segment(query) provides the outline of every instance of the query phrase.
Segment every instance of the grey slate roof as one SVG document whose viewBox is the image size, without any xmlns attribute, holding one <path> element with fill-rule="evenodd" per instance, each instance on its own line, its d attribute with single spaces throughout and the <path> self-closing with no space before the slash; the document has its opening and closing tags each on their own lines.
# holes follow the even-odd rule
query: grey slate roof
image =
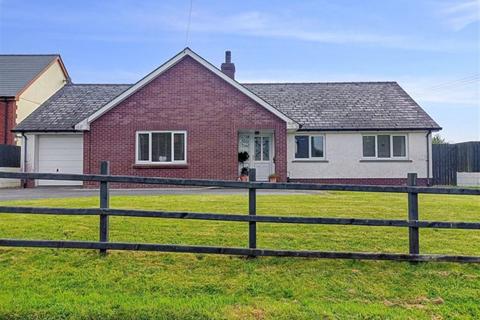
<svg viewBox="0 0 480 320">
<path fill-rule="evenodd" d="M 60 56 L 58 55 L 0 55 L 0 96 L 5 97 L 11 97 L 15 96 L 32 80 L 54 60 Z"/>
<path fill-rule="evenodd" d="M 354 82 L 350 83 L 281 83 L 259 84 L 244 84 L 244 86 L 299 124 L 301 129 L 312 130 L 412 129 L 440 129 L 438 124 L 395 82 Z M 61 89 L 16 127 L 14 131 L 74 131 L 74 125 L 80 122 L 132 85 L 96 85 L 70 84 Z"/>
<path fill-rule="evenodd" d="M 282 83 L 244 84 L 244 86 L 301 125 L 301 129 L 340 130 L 381 129 L 441 129 L 435 121 L 395 82 L 343 82 L 327 83 Z"/>
<path fill-rule="evenodd" d="M 99 109 L 105 104 L 130 87 L 132 85 L 118 84 L 67 84 L 41 105 L 24 120 L 20 124 L 15 127 L 14 131 L 75 131 L 74 126 L 81 121 Z"/>
</svg>

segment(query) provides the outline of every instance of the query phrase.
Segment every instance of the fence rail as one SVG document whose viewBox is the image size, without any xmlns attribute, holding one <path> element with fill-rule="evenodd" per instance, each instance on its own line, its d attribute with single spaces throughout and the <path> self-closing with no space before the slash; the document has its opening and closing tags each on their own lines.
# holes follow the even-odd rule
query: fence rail
<svg viewBox="0 0 480 320">
<path fill-rule="evenodd" d="M 289 190 L 313 190 L 336 191 L 373 192 L 406 193 L 412 192 L 430 194 L 480 195 L 480 190 L 474 189 L 439 187 L 407 186 L 390 186 L 342 184 L 326 184 L 304 183 L 280 183 L 258 182 L 247 182 L 216 180 L 192 179 L 162 178 L 132 176 L 112 175 L 90 174 L 68 174 L 46 173 L 30 173 L 8 172 L 0 172 L 0 178 L 35 180 L 39 179 L 48 180 L 62 180 L 119 183 L 140 184 L 165 185 L 230 188 L 252 189 Z"/>
<path fill-rule="evenodd" d="M 129 250 L 221 254 L 253 256 L 280 256 L 322 258 L 355 259 L 422 261 L 468 262 L 480 263 L 480 256 L 446 255 L 420 254 L 420 245 L 419 228 L 430 228 L 480 230 L 480 222 L 423 221 L 419 219 L 418 200 L 418 193 L 433 194 L 480 195 L 480 189 L 441 188 L 421 187 L 416 186 L 416 174 L 408 174 L 407 186 L 325 185 L 317 184 L 281 183 L 271 183 L 255 182 L 255 170 L 250 171 L 250 182 L 242 182 L 190 179 L 179 179 L 121 176 L 109 175 L 109 162 L 101 162 L 101 175 L 30 173 L 20 173 L 0 172 L 0 178 L 71 180 L 96 181 L 100 183 L 100 208 L 52 208 L 30 207 L 0 206 L 0 214 L 31 214 L 99 216 L 99 242 L 86 241 L 0 239 L 0 246 L 87 249 L 99 250 L 101 254 L 106 254 L 108 250 Z M 400 192 L 408 194 L 408 220 L 341 218 L 262 215 L 256 215 L 256 189 L 314 190 L 360 191 L 369 192 Z M 258 249 L 256 223 L 316 224 L 321 225 L 348 225 L 378 227 L 406 227 L 409 231 L 409 252 L 405 254 L 401 253 L 328 252 L 323 251 Z M 233 188 L 249 189 L 248 215 L 182 212 L 109 209 L 109 185 L 113 183 L 135 183 L 188 186 L 209 186 Z M 248 248 L 243 248 L 157 244 L 109 242 L 109 216 L 118 216 L 219 221 L 242 222 L 249 224 Z"/>
</svg>

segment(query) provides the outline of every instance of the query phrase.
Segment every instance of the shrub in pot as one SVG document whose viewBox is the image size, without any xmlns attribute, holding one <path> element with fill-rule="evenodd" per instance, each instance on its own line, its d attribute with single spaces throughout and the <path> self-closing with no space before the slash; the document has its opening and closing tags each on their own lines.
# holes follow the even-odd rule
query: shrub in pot
<svg viewBox="0 0 480 320">
<path fill-rule="evenodd" d="M 249 180 L 248 173 L 249 175 L 248 171 L 248 168 L 244 167 L 241 169 L 240 180 L 241 181 L 246 182 Z"/>
<path fill-rule="evenodd" d="M 238 155 L 238 161 L 241 163 L 243 163 L 249 159 L 249 155 L 248 152 L 244 151 L 243 152 L 239 152 Z"/>
<path fill-rule="evenodd" d="M 275 173 L 271 174 L 270 174 L 268 178 L 269 178 L 269 182 L 270 182 L 274 183 L 278 181 L 279 177 L 279 175 Z"/>
</svg>

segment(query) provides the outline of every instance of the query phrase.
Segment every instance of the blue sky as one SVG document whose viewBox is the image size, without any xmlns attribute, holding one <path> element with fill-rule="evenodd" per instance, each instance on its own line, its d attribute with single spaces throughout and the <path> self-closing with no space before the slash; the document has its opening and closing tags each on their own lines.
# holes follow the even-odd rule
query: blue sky
<svg viewBox="0 0 480 320">
<path fill-rule="evenodd" d="M 480 140 L 480 71 L 479 26 L 480 0 L 320 1 L 220 1 L 192 0 L 190 32 L 187 39 L 186 32 L 189 18 L 190 0 L 162 1 L 38 1 L 0 0 L 0 53 L 60 53 L 75 83 L 133 83 L 175 54 L 187 45 L 217 66 L 222 62 L 225 49 L 230 49 L 237 69 L 237 81 L 246 82 L 384 81 L 391 80 L 398 81 L 444 129 L 441 134 L 452 142 Z"/>
</svg>

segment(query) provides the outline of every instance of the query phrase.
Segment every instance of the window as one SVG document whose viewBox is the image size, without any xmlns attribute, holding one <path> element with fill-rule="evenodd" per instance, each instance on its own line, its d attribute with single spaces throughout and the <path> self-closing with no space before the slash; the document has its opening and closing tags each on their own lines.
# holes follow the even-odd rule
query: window
<svg viewBox="0 0 480 320">
<path fill-rule="evenodd" d="M 375 136 L 363 136 L 363 156 L 366 157 L 375 157 L 376 155 L 376 141 Z"/>
<path fill-rule="evenodd" d="M 311 135 L 313 136 L 304 135 L 295 136 L 295 159 L 325 159 L 325 153 L 324 149 L 325 143 L 324 144 L 325 139 L 323 135 Z"/>
<path fill-rule="evenodd" d="M 380 158 L 390 158 L 390 136 L 388 135 L 378 135 L 377 138 L 377 147 L 378 151 L 377 156 Z"/>
<path fill-rule="evenodd" d="M 154 131 L 150 132 L 137 132 L 136 157 L 136 163 L 186 163 L 186 132 L 182 131 Z"/>
<path fill-rule="evenodd" d="M 270 145 L 271 137 L 269 136 L 255 136 L 254 141 L 254 160 L 257 161 L 269 161 L 270 159 Z"/>
<path fill-rule="evenodd" d="M 377 158 L 381 159 L 384 158 L 407 158 L 407 139 L 406 135 L 388 135 L 382 134 L 380 135 L 365 135 L 362 137 L 363 145 L 363 157 L 368 158 Z"/>
</svg>

